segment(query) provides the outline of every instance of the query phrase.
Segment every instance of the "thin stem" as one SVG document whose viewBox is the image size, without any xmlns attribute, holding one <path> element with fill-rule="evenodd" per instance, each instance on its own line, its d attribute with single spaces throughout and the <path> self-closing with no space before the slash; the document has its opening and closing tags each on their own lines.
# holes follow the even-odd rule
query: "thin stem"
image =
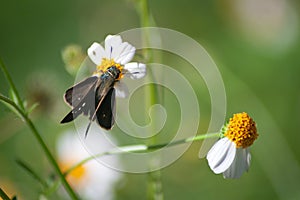
<svg viewBox="0 0 300 200">
<path fill-rule="evenodd" d="M 101 157 L 107 155 L 112 155 L 121 154 L 129 152 L 138 152 L 147 150 L 147 146 L 145 145 L 128 145 L 130 146 L 125 146 L 116 148 L 109 151 L 97 154 L 94 156 L 89 157 L 76 164 L 68 169 L 64 174 L 65 176 L 78 167 L 82 165 L 91 160 L 92 160 L 97 157 Z"/>
<path fill-rule="evenodd" d="M 77 195 L 75 193 L 71 187 L 66 180 L 64 176 L 60 170 L 58 165 L 55 160 L 50 151 L 41 137 L 36 128 L 30 119 L 27 115 L 22 101 L 16 88 L 8 71 L 1 58 L 0 59 L 0 66 L 5 76 L 8 81 L 11 88 L 17 100 L 17 104 L 8 98 L 0 94 L 0 100 L 1 100 L 9 104 L 15 108 L 18 113 L 19 113 L 31 130 L 34 136 L 38 141 L 38 142 L 46 155 L 46 156 L 60 178 L 66 190 L 69 194 L 72 199 L 78 199 Z"/>
<path fill-rule="evenodd" d="M 150 12 L 148 4 L 148 0 L 141 0 L 140 3 L 140 12 L 141 26 L 144 27 L 149 27 L 150 25 L 150 21 L 151 15 L 150 17 Z"/>
<path fill-rule="evenodd" d="M 0 100 L 1 100 L 9 104 L 15 108 L 17 112 L 21 115 L 24 120 L 29 127 L 34 136 L 37 140 L 47 157 L 49 161 L 52 165 L 54 169 L 60 178 L 66 190 L 69 194 L 72 199 L 78 199 L 77 195 L 75 193 L 71 187 L 66 180 L 64 176 L 60 170 L 58 165 L 55 160 L 50 151 L 47 147 L 45 143 L 38 132 L 36 128 L 32 122 L 28 117 L 23 110 L 21 110 L 19 106 L 15 104 L 16 103 L 1 94 L 0 95 Z"/>
<path fill-rule="evenodd" d="M 150 20 L 151 16 L 150 17 L 150 12 L 148 4 L 148 0 L 140 0 L 138 10 L 140 14 L 140 19 L 141 27 L 149 27 L 151 24 Z M 150 97 L 146 99 L 148 100 L 149 99 L 148 103 L 150 106 L 156 104 L 158 100 L 158 92 L 156 87 L 154 84 L 150 84 L 152 85 L 149 85 L 149 91 Z M 143 46 L 148 47 L 149 47 L 150 41 L 150 35 L 148 29 L 146 28 L 147 29 L 143 29 Z M 153 55 L 149 49 L 145 48 L 143 50 L 143 55 L 147 62 L 151 63 L 153 60 Z M 151 68 L 148 68 L 147 71 L 148 76 L 150 81 L 154 81 L 154 77 Z"/>
<path fill-rule="evenodd" d="M 157 172 L 149 172 L 148 183 L 148 199 L 163 199 L 162 187 L 161 178 L 161 174 L 158 170 Z M 151 23 L 150 21 L 151 17 L 150 12 L 151 14 L 148 4 L 148 0 L 142 0 L 139 2 L 139 6 L 140 22 L 142 27 L 149 27 Z M 150 107 L 150 106 L 155 105 L 158 101 L 158 93 L 157 88 L 154 84 L 150 84 L 148 92 L 149 92 L 149 97 L 147 97 L 146 101 L 147 101 L 146 105 Z M 144 29 L 143 32 L 143 37 L 144 47 L 148 47 L 150 43 L 150 37 L 148 29 Z M 147 49 L 144 49 L 143 52 L 144 56 L 147 60 L 150 64 L 153 58 L 153 54 Z M 149 67 L 148 69 L 148 76 L 150 80 L 150 81 L 154 81 L 154 77 L 151 69 Z M 153 136 L 149 141 L 150 144 L 155 144 L 157 141 L 157 137 Z M 156 124 L 152 123 L 153 130 L 155 130 Z M 151 171 L 152 171 L 153 166 L 149 166 Z M 153 162 L 156 163 L 158 162 Z"/>
<path fill-rule="evenodd" d="M 65 176 L 70 173 L 75 169 L 86 163 L 91 160 L 108 155 L 118 155 L 127 153 L 132 152 L 149 152 L 166 147 L 166 148 L 186 143 L 203 140 L 206 139 L 216 137 L 220 137 L 220 133 L 218 132 L 216 133 L 211 133 L 199 135 L 191 137 L 184 139 L 174 141 L 170 143 L 166 143 L 151 145 L 147 146 L 142 144 L 140 145 L 131 145 L 119 147 L 113 149 L 109 151 L 103 152 L 87 158 L 69 168 L 64 174 Z"/>
<path fill-rule="evenodd" d="M 18 104 L 23 111 L 25 110 L 23 103 L 15 86 L 9 73 L 8 72 L 8 71 L 1 58 L 0 56 L 0 66 L 5 76 L 8 81 L 11 88 L 13 92 L 16 97 Z"/>
<path fill-rule="evenodd" d="M 151 22 L 150 21 L 150 17 L 151 17 L 149 13 L 150 13 L 148 5 L 148 0 L 140 0 L 138 4 L 136 5 L 137 7 L 137 11 L 139 12 L 140 20 L 141 27 L 150 27 Z M 148 47 L 150 42 L 150 36 L 148 31 L 146 30 L 148 29 L 143 29 L 143 46 Z M 144 56 L 146 60 L 150 60 L 152 56 L 151 54 L 150 56 L 150 52 L 148 49 L 144 48 L 143 51 L 143 56 Z"/>
</svg>

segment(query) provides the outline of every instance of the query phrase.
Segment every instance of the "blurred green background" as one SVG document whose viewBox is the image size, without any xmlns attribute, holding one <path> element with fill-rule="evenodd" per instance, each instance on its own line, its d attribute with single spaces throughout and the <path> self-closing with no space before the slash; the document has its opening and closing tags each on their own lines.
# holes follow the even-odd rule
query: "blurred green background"
<svg viewBox="0 0 300 200">
<path fill-rule="evenodd" d="M 226 89 L 227 101 L 227 118 L 237 112 L 247 111 L 257 123 L 260 136 L 252 148 L 252 163 L 249 173 L 244 174 L 240 180 L 224 180 L 221 175 L 215 175 L 209 168 L 205 159 L 198 159 L 198 153 L 201 143 L 194 143 L 182 157 L 170 166 L 161 171 L 165 199 L 300 199 L 300 154 L 299 143 L 300 139 L 298 124 L 300 120 L 299 66 L 300 60 L 300 5 L 299 1 L 285 0 L 232 0 L 224 1 L 220 0 L 206 1 L 193 0 L 189 1 L 169 0 L 162 1 L 154 0 L 148 2 L 157 26 L 173 29 L 183 33 L 198 41 L 208 52 L 216 63 L 222 75 Z M 74 83 L 74 78 L 65 69 L 61 56 L 62 49 L 69 44 L 79 44 L 85 51 L 93 41 L 102 41 L 107 34 L 114 34 L 140 26 L 139 18 L 132 1 L 81 1 L 77 0 L 53 1 L 37 1 L 33 0 L 23 1 L 2 1 L 0 3 L 0 55 L 7 67 L 22 97 L 30 103 L 38 101 L 40 105 L 32 114 L 33 119 L 49 147 L 55 153 L 55 141 L 57 136 L 69 126 L 60 126 L 59 121 L 69 109 L 64 103 L 62 97 L 65 90 Z M 24 199 L 38 199 L 39 184 L 16 164 L 15 160 L 20 159 L 32 164 L 33 168 L 44 177 L 50 176 L 52 169 L 29 130 L 14 113 L 0 104 L 0 187 L 11 191 Z M 142 174 L 125 174 L 122 181 L 115 189 L 115 199 L 145 199 L 147 176 Z M 210 118 L 209 111 L 209 93 L 201 100 L 202 89 L 197 90 L 204 122 L 200 125 L 199 134 L 204 131 Z M 9 87 L 2 73 L 0 73 L 0 93 L 8 94 Z M 165 55 L 165 62 L 177 65 L 174 60 L 169 60 Z M 191 75 L 190 81 L 196 87 L 197 80 Z M 178 70 L 188 74 L 188 70 L 182 68 Z"/>
</svg>

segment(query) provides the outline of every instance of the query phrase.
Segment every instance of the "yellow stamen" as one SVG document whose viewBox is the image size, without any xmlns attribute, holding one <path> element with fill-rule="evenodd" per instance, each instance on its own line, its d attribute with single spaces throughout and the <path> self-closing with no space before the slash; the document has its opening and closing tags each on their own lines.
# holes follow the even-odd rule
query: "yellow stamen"
<svg viewBox="0 0 300 200">
<path fill-rule="evenodd" d="M 119 69 L 121 73 L 120 74 L 118 78 L 116 79 L 119 80 L 122 78 L 123 78 L 124 74 L 122 72 L 124 68 L 125 67 L 120 64 L 115 62 L 114 59 L 111 59 L 103 58 L 101 64 L 97 66 L 97 68 L 95 72 L 94 73 L 94 74 L 98 74 L 99 75 L 103 73 L 110 67 L 114 66 Z"/>
<path fill-rule="evenodd" d="M 234 115 L 230 120 L 225 133 L 224 136 L 225 136 L 235 143 L 237 148 L 245 148 L 251 146 L 256 139 L 257 139 L 258 135 L 255 122 L 253 120 L 247 113 L 243 112 L 244 113 L 240 113 L 234 114 Z"/>
<path fill-rule="evenodd" d="M 66 178 L 71 182 L 73 182 L 77 183 L 81 181 L 82 181 L 82 176 L 83 178 L 86 173 L 86 167 L 85 169 L 84 165 L 81 165 L 79 166 L 74 169 L 69 173 L 68 174 Z M 71 166 L 72 168 L 72 163 L 75 163 L 73 162 L 63 162 L 60 166 L 61 170 L 64 171 L 68 170 Z"/>
</svg>

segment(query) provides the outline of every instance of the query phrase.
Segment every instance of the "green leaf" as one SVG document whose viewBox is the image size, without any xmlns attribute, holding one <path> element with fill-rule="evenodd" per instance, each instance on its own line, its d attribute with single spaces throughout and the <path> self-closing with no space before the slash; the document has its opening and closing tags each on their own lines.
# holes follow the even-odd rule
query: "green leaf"
<svg viewBox="0 0 300 200">
<path fill-rule="evenodd" d="M 61 184 L 61 182 L 59 179 L 51 183 L 51 185 L 49 185 L 49 187 L 44 190 L 43 193 L 45 196 L 49 196 L 52 195 L 56 190 L 57 192 L 57 190 Z"/>
<path fill-rule="evenodd" d="M 35 108 L 39 106 L 39 103 L 34 103 L 32 106 L 27 109 L 27 114 L 30 114 Z"/>
<path fill-rule="evenodd" d="M 18 99 L 16 94 L 15 93 L 11 87 L 9 90 L 9 96 L 12 101 L 17 105 L 20 107 Z"/>
<path fill-rule="evenodd" d="M 9 96 L 12 101 L 20 108 L 21 108 L 24 112 L 27 106 L 27 101 L 25 100 L 21 100 L 21 102 L 20 102 L 17 95 L 11 87 L 9 90 Z M 21 106 L 20 103 L 22 104 Z"/>
</svg>

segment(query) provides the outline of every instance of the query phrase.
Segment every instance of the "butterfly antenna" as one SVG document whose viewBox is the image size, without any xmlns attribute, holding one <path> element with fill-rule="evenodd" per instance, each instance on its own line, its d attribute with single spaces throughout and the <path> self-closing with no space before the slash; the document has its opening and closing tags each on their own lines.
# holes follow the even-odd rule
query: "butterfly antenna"
<svg viewBox="0 0 300 200">
<path fill-rule="evenodd" d="M 94 119 L 99 108 L 102 102 L 103 98 L 102 99 L 98 104 L 95 111 L 92 116 L 87 127 L 85 134 L 85 138 L 86 138 L 91 125 L 91 122 L 95 120 Z"/>
<path fill-rule="evenodd" d="M 86 138 L 91 125 L 92 120 L 90 120 L 85 133 L 85 138 Z"/>
</svg>

